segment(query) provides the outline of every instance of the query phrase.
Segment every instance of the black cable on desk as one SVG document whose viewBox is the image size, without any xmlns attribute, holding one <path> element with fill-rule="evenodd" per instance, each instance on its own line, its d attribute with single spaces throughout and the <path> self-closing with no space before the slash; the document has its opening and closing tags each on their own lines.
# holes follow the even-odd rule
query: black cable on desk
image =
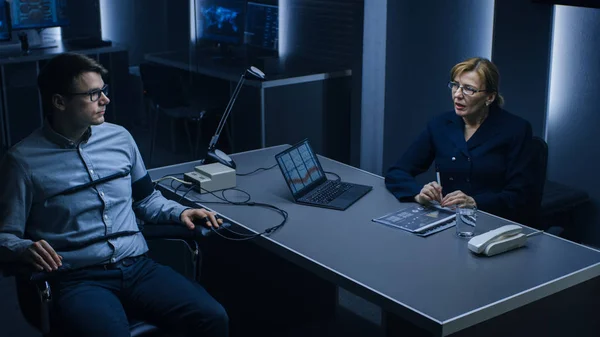
<svg viewBox="0 0 600 337">
<path fill-rule="evenodd" d="M 214 193 L 201 188 L 204 191 L 212 195 L 216 198 L 223 201 L 221 202 L 214 202 L 198 200 L 191 200 L 199 203 L 210 204 L 227 204 L 241 206 L 256 206 L 270 209 L 279 213 L 283 219 L 279 224 L 266 229 L 262 232 L 254 234 L 246 234 L 237 232 L 225 227 L 226 230 L 238 236 L 242 238 L 234 238 L 226 236 L 219 232 L 213 227 L 209 228 L 217 235 L 225 239 L 233 241 L 244 241 L 253 239 L 260 236 L 272 234 L 284 226 L 288 218 L 288 212 L 273 205 L 257 202 L 252 202 L 250 194 L 247 192 L 236 188 L 223 190 L 221 193 L 223 197 L 220 197 Z M 249 198 L 242 202 L 232 201 L 226 198 L 224 192 L 228 190 L 237 190 L 247 195 Z"/>
<path fill-rule="evenodd" d="M 284 226 L 288 218 L 288 212 L 273 205 L 257 202 L 251 202 L 251 195 L 246 191 L 236 188 L 230 188 L 221 191 L 221 197 L 213 192 L 200 187 L 200 191 L 205 191 L 221 201 L 219 202 L 204 201 L 199 199 L 193 200 L 189 199 L 193 202 L 207 204 L 219 204 L 243 206 L 256 206 L 270 209 L 279 213 L 283 219 L 279 224 L 268 228 L 262 232 L 254 234 L 247 234 L 234 231 L 226 227 L 224 229 L 236 235 L 242 238 L 234 238 L 226 236 L 219 232 L 213 227 L 209 228 L 217 235 L 225 239 L 233 241 L 244 241 L 253 239 L 260 236 L 272 234 Z M 231 201 L 225 196 L 225 192 L 230 190 L 239 191 L 247 196 L 246 200 L 240 202 L 238 201 Z M 178 199 L 180 203 L 192 189 L 198 185 L 193 185 L 188 187 L 182 196 Z M 185 185 L 180 183 L 174 191 L 177 195 L 178 190 Z"/>
<path fill-rule="evenodd" d="M 247 176 L 255 173 L 261 171 L 267 171 L 277 166 L 277 164 L 275 164 L 271 166 L 266 168 L 260 168 L 256 169 L 253 171 L 246 173 L 239 173 L 235 175 L 239 176 Z"/>
<path fill-rule="evenodd" d="M 187 190 L 184 193 L 178 200 L 178 203 L 181 203 L 188 193 L 193 190 L 195 186 L 194 185 L 190 185 L 192 186 L 189 186 Z M 184 184 L 180 184 L 180 186 L 182 185 Z M 175 192 L 176 194 L 178 193 L 176 192 Z"/>
</svg>

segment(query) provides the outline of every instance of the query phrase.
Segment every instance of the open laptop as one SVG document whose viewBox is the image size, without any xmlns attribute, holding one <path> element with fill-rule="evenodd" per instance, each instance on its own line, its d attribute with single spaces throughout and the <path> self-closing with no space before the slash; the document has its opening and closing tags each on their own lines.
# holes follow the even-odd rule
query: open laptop
<svg viewBox="0 0 600 337">
<path fill-rule="evenodd" d="M 304 140 L 299 143 L 289 148 L 275 156 L 277 162 L 296 203 L 320 207 L 342 210 L 347 208 L 367 193 L 372 190 L 371 186 L 362 185 L 334 180 L 328 180 L 324 171 L 318 159 L 307 140 Z"/>
</svg>

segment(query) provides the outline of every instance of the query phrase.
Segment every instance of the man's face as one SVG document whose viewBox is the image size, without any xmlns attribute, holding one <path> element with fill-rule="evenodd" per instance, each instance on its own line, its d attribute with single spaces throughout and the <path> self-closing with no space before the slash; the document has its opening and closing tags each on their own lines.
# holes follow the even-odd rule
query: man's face
<svg viewBox="0 0 600 337">
<path fill-rule="evenodd" d="M 72 90 L 71 95 L 64 95 L 64 100 L 61 109 L 62 113 L 74 128 L 86 128 L 92 125 L 101 125 L 105 120 L 104 116 L 106 107 L 110 102 L 110 99 L 100 91 L 104 86 L 104 82 L 100 74 L 93 72 L 85 72 L 78 77 L 74 82 Z M 77 95 L 72 95 L 74 92 Z M 86 93 L 92 93 L 91 95 Z"/>
</svg>

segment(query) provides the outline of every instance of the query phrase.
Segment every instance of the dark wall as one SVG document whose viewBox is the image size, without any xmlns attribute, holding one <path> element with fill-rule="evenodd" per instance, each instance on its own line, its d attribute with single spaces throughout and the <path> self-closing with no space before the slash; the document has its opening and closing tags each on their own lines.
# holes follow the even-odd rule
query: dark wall
<svg viewBox="0 0 600 337">
<path fill-rule="evenodd" d="M 297 63 L 310 64 L 317 64 L 326 69 L 352 69 L 350 112 L 346 111 L 344 118 L 339 118 L 339 125 L 349 125 L 349 130 L 339 127 L 329 132 L 325 138 L 326 143 L 337 144 L 342 143 L 349 144 L 348 152 L 341 154 L 340 158 L 348 158 L 343 162 L 351 162 L 355 165 L 359 165 L 360 158 L 362 73 L 364 0 L 279 0 L 280 20 L 280 33 L 281 43 L 280 54 L 288 66 L 292 67 Z M 330 110 L 335 109 L 335 102 L 325 102 Z M 347 109 L 346 102 L 342 102 L 338 108 Z"/>
<path fill-rule="evenodd" d="M 382 173 L 383 143 L 383 122 L 385 110 L 386 55 L 387 39 L 387 7 L 388 0 L 365 0 L 364 9 L 363 32 L 362 75 L 361 109 L 360 114 L 361 123 L 356 132 L 360 136 L 353 138 L 351 146 L 360 150 L 352 151 L 354 155 L 352 165 L 358 166 L 365 170 L 378 174 Z"/>
<path fill-rule="evenodd" d="M 547 105 L 550 65 L 553 13 L 553 6 L 519 0 L 503 0 L 495 2 L 492 60 L 498 67 L 501 75 L 500 90 L 506 101 L 505 106 L 507 110 L 528 120 L 532 125 L 534 135 L 544 137 L 545 112 Z"/>
<path fill-rule="evenodd" d="M 92 37 L 101 38 L 101 31 L 100 8 L 99 0 L 68 0 L 67 2 L 70 25 L 62 28 L 62 35 L 63 39 L 66 39 L 82 37 Z"/>
<path fill-rule="evenodd" d="M 102 16 L 103 38 L 108 39 L 128 47 L 131 66 L 142 62 L 146 53 L 157 52 L 189 48 L 189 39 L 190 35 L 189 24 L 189 1 L 185 0 L 170 1 L 166 0 L 101 0 L 100 4 Z"/>
<path fill-rule="evenodd" d="M 444 1 L 436 2 L 436 6 L 427 6 L 420 2 L 410 1 L 388 1 L 387 22 L 387 42 L 384 133 L 383 172 L 400 157 L 433 116 L 452 109 L 451 95 L 446 86 L 449 79 L 449 70 L 457 63 L 469 57 L 477 56 L 490 57 L 493 15 L 493 0 L 460 0 L 448 2 Z"/>
<path fill-rule="evenodd" d="M 600 140 L 598 129 L 600 122 L 600 110 L 598 102 L 600 75 L 600 9 L 563 6 L 557 6 L 555 10 L 555 18 L 552 61 L 547 124 L 547 140 L 549 147 L 549 155 L 548 178 L 584 190 L 592 197 L 592 204 L 578 214 L 578 233 L 584 243 L 600 246 L 600 183 L 597 176 L 600 171 L 600 157 L 598 147 Z"/>
<path fill-rule="evenodd" d="M 356 55 L 361 55 L 362 37 L 363 0 L 280 0 L 280 6 L 284 20 L 282 24 L 284 33 L 281 38 L 285 40 L 285 54 L 290 58 L 310 62 L 314 62 L 327 64 L 352 66 L 356 59 Z"/>
</svg>

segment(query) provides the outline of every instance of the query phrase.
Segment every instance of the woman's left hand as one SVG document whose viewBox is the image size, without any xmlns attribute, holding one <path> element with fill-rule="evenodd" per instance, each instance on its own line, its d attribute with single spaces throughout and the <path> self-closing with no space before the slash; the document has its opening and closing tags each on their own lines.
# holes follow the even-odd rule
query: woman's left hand
<svg viewBox="0 0 600 337">
<path fill-rule="evenodd" d="M 440 204 L 443 207 L 454 206 L 458 205 L 471 206 L 475 206 L 476 208 L 476 203 L 474 199 L 461 191 L 457 189 L 457 191 L 452 192 L 445 195 Z"/>
</svg>

